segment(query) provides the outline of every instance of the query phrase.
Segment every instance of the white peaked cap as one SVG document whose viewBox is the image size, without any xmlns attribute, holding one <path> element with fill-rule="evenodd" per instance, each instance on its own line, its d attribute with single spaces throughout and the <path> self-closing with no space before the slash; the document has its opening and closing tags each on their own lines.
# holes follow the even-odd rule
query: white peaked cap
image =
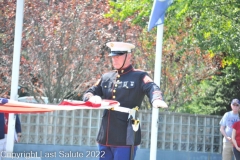
<svg viewBox="0 0 240 160">
<path fill-rule="evenodd" d="M 131 52 L 131 49 L 134 49 L 135 47 L 136 46 L 130 43 L 120 42 L 109 42 L 106 44 L 111 50 L 112 51 L 124 51 Z"/>
</svg>

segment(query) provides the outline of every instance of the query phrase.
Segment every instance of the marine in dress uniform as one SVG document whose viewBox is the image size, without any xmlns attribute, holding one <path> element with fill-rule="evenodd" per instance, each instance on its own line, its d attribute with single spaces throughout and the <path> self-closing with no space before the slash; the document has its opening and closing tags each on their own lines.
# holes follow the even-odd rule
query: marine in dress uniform
<svg viewBox="0 0 240 160">
<path fill-rule="evenodd" d="M 131 58 L 130 51 L 135 47 L 133 44 L 120 42 L 110 42 L 106 45 L 111 48 L 111 53 L 108 55 L 112 57 L 113 63 L 117 63 L 116 60 L 117 56 L 121 56 L 122 61 L 120 67 L 115 70 L 109 72 L 102 75 L 101 79 L 99 79 L 97 83 L 86 91 L 84 97 L 85 100 L 89 99 L 91 96 L 96 95 L 100 96 L 102 99 L 106 99 L 115 100 L 119 102 L 121 107 L 123 107 L 131 109 L 136 107 L 140 107 L 142 102 L 145 95 L 147 95 L 151 104 L 156 100 L 158 107 L 167 107 L 166 103 L 162 99 L 162 95 L 159 87 L 156 85 L 145 71 L 138 70 L 133 67 L 130 62 Z M 101 126 L 97 138 L 97 142 L 99 143 L 99 147 L 100 151 L 105 152 L 103 160 L 128 160 L 130 156 L 130 146 L 126 142 L 128 119 L 129 114 L 127 113 L 111 110 L 106 109 L 103 113 Z M 141 141 L 141 129 L 139 128 L 135 135 L 135 139 L 134 144 L 135 146 L 139 145 Z M 135 150 L 136 153 L 136 146 Z"/>
</svg>

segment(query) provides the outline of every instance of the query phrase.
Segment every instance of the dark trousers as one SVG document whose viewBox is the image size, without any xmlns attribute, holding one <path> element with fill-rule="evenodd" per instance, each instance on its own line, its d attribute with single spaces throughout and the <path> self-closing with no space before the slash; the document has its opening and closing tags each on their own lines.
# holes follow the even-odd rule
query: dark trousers
<svg viewBox="0 0 240 160">
<path fill-rule="evenodd" d="M 240 160 L 240 153 L 234 146 L 233 148 L 233 152 L 236 160 Z"/>
<path fill-rule="evenodd" d="M 129 160 L 130 158 L 131 151 L 131 147 L 126 146 L 125 148 L 125 146 L 121 147 L 115 146 L 109 146 L 99 145 L 99 149 L 101 156 L 99 156 L 99 160 Z M 135 154 L 137 149 L 137 148 L 135 145 L 134 150 L 134 156 L 135 158 Z"/>
</svg>

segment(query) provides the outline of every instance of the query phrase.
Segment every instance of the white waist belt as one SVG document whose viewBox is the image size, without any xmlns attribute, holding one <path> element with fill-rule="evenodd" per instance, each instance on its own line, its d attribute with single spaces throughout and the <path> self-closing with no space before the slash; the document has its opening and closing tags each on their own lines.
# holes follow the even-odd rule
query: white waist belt
<svg viewBox="0 0 240 160">
<path fill-rule="evenodd" d="M 124 107 L 118 106 L 114 107 L 112 107 L 111 110 L 122 112 L 126 113 L 130 113 L 130 112 L 132 109 Z"/>
<path fill-rule="evenodd" d="M 116 107 L 112 107 L 110 110 L 122 112 L 127 113 L 129 113 L 130 116 L 131 114 L 134 120 L 135 118 L 136 110 L 138 109 L 135 108 L 131 109 L 129 108 L 118 106 L 114 106 Z"/>
</svg>

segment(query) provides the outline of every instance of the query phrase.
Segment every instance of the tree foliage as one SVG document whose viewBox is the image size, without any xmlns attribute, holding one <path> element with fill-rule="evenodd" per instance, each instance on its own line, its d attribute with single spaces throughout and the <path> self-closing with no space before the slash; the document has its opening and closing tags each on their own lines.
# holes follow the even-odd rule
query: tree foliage
<svg viewBox="0 0 240 160">
<path fill-rule="evenodd" d="M 108 55 L 109 49 L 104 45 L 109 41 L 123 41 L 135 43 L 139 33 L 139 27 L 131 26 L 129 21 L 121 22 L 114 22 L 109 18 L 104 18 L 103 13 L 109 9 L 107 1 L 77 1 L 73 0 L 69 1 L 39 1 L 35 0 L 31 1 L 25 1 L 23 34 L 22 39 L 21 64 L 19 84 L 27 88 L 31 95 L 37 97 L 46 95 L 51 103 L 55 100 L 60 100 L 64 98 L 69 98 L 80 99 L 83 92 L 90 86 L 95 83 L 102 73 L 112 69 Z M 9 91 L 11 79 L 11 67 L 12 57 L 13 39 L 15 16 L 15 2 L 11 1 L 6 7 L 2 9 L 2 17 L 1 22 L 5 21 L 9 23 L 0 23 L 3 25 L 1 35 L 1 55 L 8 58 L 3 59 L 3 63 L 1 63 L 1 67 L 6 67 L 7 70 L 2 69 L 3 80 L 5 85 L 1 95 L 4 96 L 5 91 Z M 2 6 L 7 4 L 1 3 Z"/>
<path fill-rule="evenodd" d="M 175 17 L 184 17 L 186 20 L 181 22 L 184 23 L 190 18 L 192 27 L 189 31 L 196 42 L 201 49 L 206 50 L 214 54 L 220 54 L 225 53 L 224 65 L 233 63 L 238 64 L 239 55 L 240 47 L 239 41 L 240 29 L 239 17 L 240 13 L 240 7 L 239 9 L 240 1 L 234 1 L 226 0 L 214 1 L 210 0 L 198 1 L 186 0 L 188 1 L 178 1 L 173 5 L 173 9 L 177 16 Z"/>
<path fill-rule="evenodd" d="M 213 76 L 211 80 L 208 80 L 202 81 L 200 85 L 199 85 L 204 92 L 201 92 L 198 96 L 194 95 L 194 100 L 192 104 L 188 105 L 184 108 L 184 112 L 193 113 L 201 113 L 205 114 L 209 113 L 213 114 L 222 115 L 227 111 L 231 110 L 230 104 L 232 99 L 240 97 L 239 87 L 240 83 L 240 71 L 237 65 L 230 65 L 232 66 L 227 66 L 222 72 L 220 75 L 217 75 Z"/>
<path fill-rule="evenodd" d="M 9 84 L 11 80 L 11 75 L 12 59 L 13 47 L 14 27 L 11 26 L 14 26 L 15 14 L 15 10 L 16 6 L 15 3 L 9 2 L 10 1 L 3 2 L 3 0 L 0 4 L 1 11 L 0 12 L 0 25 L 1 23 L 0 32 L 0 65 L 0 92 L 2 95 L 8 95 L 10 90 L 9 89 Z"/>
<path fill-rule="evenodd" d="M 232 90 L 237 90 L 239 81 L 237 75 L 239 72 L 239 54 L 240 49 L 239 32 L 240 25 L 239 23 L 240 1 L 234 1 L 225 0 L 215 1 L 211 1 L 207 0 L 203 1 L 194 1 L 191 0 L 187 1 L 177 1 L 173 6 L 171 11 L 178 16 L 171 16 L 171 20 L 175 18 L 181 22 L 181 26 L 190 21 L 191 26 L 188 30 L 190 36 L 185 38 L 186 41 L 194 42 L 200 49 L 209 53 L 213 57 L 218 59 L 218 70 L 211 79 L 203 79 L 198 86 L 200 87 L 199 94 L 195 95 L 192 102 L 187 108 L 195 108 L 190 112 L 197 113 L 203 113 L 222 114 L 229 108 L 231 100 L 234 98 L 239 98 L 239 95 Z"/>
</svg>

